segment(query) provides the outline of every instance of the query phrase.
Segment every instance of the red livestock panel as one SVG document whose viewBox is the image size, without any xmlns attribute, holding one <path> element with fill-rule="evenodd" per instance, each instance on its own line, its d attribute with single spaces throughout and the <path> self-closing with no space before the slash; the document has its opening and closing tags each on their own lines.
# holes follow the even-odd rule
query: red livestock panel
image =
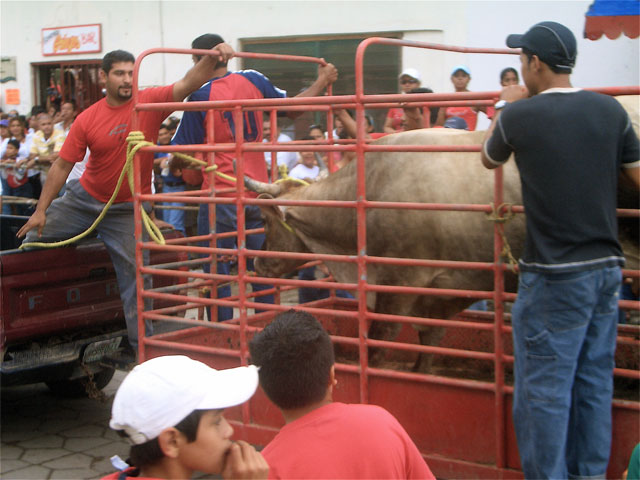
<svg viewBox="0 0 640 480">
<path fill-rule="evenodd" d="M 153 337 L 140 338 L 141 360 L 167 354 L 185 354 L 219 369 L 248 364 L 248 341 L 278 313 L 293 308 L 309 311 L 321 321 L 334 340 L 338 383 L 334 400 L 378 404 L 389 410 L 406 429 L 438 478 L 522 478 L 511 415 L 513 357 L 509 305 L 516 295 L 504 291 L 505 271 L 510 268 L 502 261 L 505 223 L 512 214 L 523 214 L 522 206 L 503 206 L 502 169 L 496 169 L 493 204 L 437 204 L 373 201 L 366 198 L 365 157 L 366 152 L 478 152 L 480 145 L 370 145 L 365 137 L 365 108 L 387 108 L 408 102 L 403 95 L 364 95 L 363 57 L 368 46 L 375 43 L 462 53 L 511 54 L 519 52 L 503 49 L 475 49 L 373 37 L 362 42 L 356 54 L 355 95 L 296 98 L 153 104 L 137 104 L 132 125 L 137 125 L 137 112 L 152 110 L 230 110 L 236 120 L 236 143 L 143 148 L 150 152 L 202 152 L 212 166 L 215 152 L 234 152 L 238 177 L 242 179 L 244 152 L 329 151 L 329 164 L 338 152 L 356 152 L 357 192 L 356 200 L 319 201 L 245 198 L 243 181 L 237 181 L 235 198 L 218 197 L 213 189 L 192 191 L 183 194 L 135 195 L 136 201 L 178 201 L 193 205 L 225 203 L 238 206 L 238 232 L 212 234 L 168 241 L 165 246 L 143 241 L 138 221 L 139 321 L 153 320 L 161 327 Z M 375 209 L 406 209 L 494 215 L 494 259 L 493 263 L 367 256 L 367 212 Z M 246 205 L 307 205 L 354 209 L 357 217 L 357 255 L 317 254 L 249 250 L 244 247 L 246 235 L 243 212 Z M 637 325 L 620 325 L 616 359 L 613 446 L 608 475 L 617 478 L 624 469 L 633 445 L 640 439 L 640 405 L 638 398 L 640 330 Z M 413 267 L 483 270 L 494 274 L 493 292 L 374 284 L 367 282 L 367 266 L 375 263 Z M 326 113 L 329 137 L 326 141 L 278 143 L 273 134 L 268 143 L 244 142 L 240 125 L 243 111 L 263 110 L 275 124 L 276 111 L 313 111 Z M 455 319 L 424 318 L 381 314 L 369 310 L 364 300 L 368 291 L 488 299 L 493 300 L 493 312 L 464 312 Z M 306 259 L 314 265 L 323 260 L 356 264 L 360 278 L 356 284 L 336 284 L 331 277 L 316 281 L 262 278 L 246 272 L 245 259 L 254 257 Z M 228 411 L 238 436 L 258 445 L 265 445 L 284 423 L 281 414 L 260 389 L 250 402 Z M 411 94 L 411 102 L 417 106 L 492 105 L 499 92 L 468 92 L 457 94 Z M 333 139 L 332 106 L 356 109 L 357 139 L 349 141 Z M 150 268 L 142 263 L 142 250 L 181 250 L 193 258 L 179 265 L 193 268 L 189 271 L 179 270 L 177 265 Z M 394 342 L 369 339 L 366 331 L 374 319 L 401 323 L 401 332 Z M 143 274 L 180 277 L 187 282 L 170 290 L 142 290 Z M 446 327 L 445 335 L 437 346 L 421 345 L 412 324 Z M 298 305 L 291 297 L 302 286 L 332 288 L 328 299 Z M 229 275 L 205 274 L 198 268 L 207 262 L 215 273 L 217 258 L 222 255 L 237 257 L 238 271 Z M 205 307 L 211 307 L 213 320 L 219 305 L 235 307 L 234 320 L 220 323 L 203 318 Z M 207 51 L 155 49 L 145 52 L 137 59 L 134 77 L 134 98 L 137 103 L 137 81 L 141 60 L 151 53 L 207 54 Z M 247 283 L 274 285 L 260 294 L 275 293 L 275 305 L 257 303 Z M 430 374 L 412 372 L 414 362 L 420 353 L 433 355 Z M 315 58 L 238 53 L 242 56 L 321 63 Z M 369 366 L 368 347 L 385 347 L 383 363 Z M 143 311 L 143 298 L 162 299 L 173 306 Z M 215 247 L 222 235 L 237 237 L 239 249 L 224 249 Z M 594 90 L 610 94 L 639 94 L 638 86 Z M 230 297 L 216 299 L 216 287 L 229 281 L 234 287 Z M 361 301 L 336 298 L 335 289 L 355 291 Z M 640 302 L 620 302 L 627 309 L 640 310 Z M 623 210 L 618 214 L 638 218 L 639 210 Z M 628 278 L 640 277 L 638 270 L 624 270 Z M 135 184 L 139 193 L 140 173 L 136 162 Z M 211 227 L 216 221 L 211 208 Z"/>
</svg>

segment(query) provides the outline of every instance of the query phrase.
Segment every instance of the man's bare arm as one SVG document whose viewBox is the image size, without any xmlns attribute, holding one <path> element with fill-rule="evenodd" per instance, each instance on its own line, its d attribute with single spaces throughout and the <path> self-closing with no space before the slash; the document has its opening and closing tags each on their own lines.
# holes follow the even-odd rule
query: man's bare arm
<svg viewBox="0 0 640 480">
<path fill-rule="evenodd" d="M 487 130 L 484 137 L 481 152 L 481 159 L 484 166 L 489 169 L 493 169 L 502 165 L 497 164 L 489 159 L 485 152 L 485 144 L 491 137 L 495 129 L 502 110 L 496 110 L 490 126 Z M 511 103 L 528 97 L 529 93 L 526 87 L 518 85 L 513 85 L 504 88 L 501 93 L 500 98 L 501 99 Z"/>
<path fill-rule="evenodd" d="M 623 168 L 622 171 L 623 175 L 627 181 L 626 184 L 632 184 L 636 189 L 640 191 L 640 167 L 635 167 L 631 168 Z"/>
<path fill-rule="evenodd" d="M 225 43 L 221 43 L 212 48 L 213 51 L 219 52 L 219 55 L 205 55 L 187 72 L 183 78 L 174 84 L 173 91 L 173 97 L 174 101 L 181 101 L 193 92 L 199 88 L 210 79 L 218 61 L 226 62 L 233 57 L 235 53 L 232 47 Z"/>
<path fill-rule="evenodd" d="M 25 236 L 28 231 L 38 228 L 38 235 L 41 236 L 46 220 L 45 212 L 51 203 L 58 195 L 68 176 L 75 164 L 58 157 L 47 174 L 47 178 L 35 211 L 24 226 L 18 232 L 16 236 L 20 238 Z"/>
<path fill-rule="evenodd" d="M 302 97 L 307 97 L 318 96 L 323 93 L 326 88 L 337 80 L 338 76 L 338 72 L 336 68 L 333 64 L 329 63 L 329 64 L 318 67 L 318 76 L 312 85 L 308 88 L 296 95 L 295 98 Z M 305 112 L 299 111 L 290 111 L 286 113 L 288 117 L 293 119 Z"/>
</svg>

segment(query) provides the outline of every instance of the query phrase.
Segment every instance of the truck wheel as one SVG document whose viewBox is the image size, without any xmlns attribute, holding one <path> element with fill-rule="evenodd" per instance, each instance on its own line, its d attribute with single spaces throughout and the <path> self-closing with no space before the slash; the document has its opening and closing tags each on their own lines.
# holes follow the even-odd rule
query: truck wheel
<svg viewBox="0 0 640 480">
<path fill-rule="evenodd" d="M 83 377 L 70 380 L 63 380 L 52 382 L 45 382 L 47 386 L 53 394 L 58 396 L 72 398 L 84 397 L 88 396 L 87 385 L 88 377 Z M 106 367 L 101 370 L 93 374 L 93 380 L 98 390 L 103 389 L 111 380 L 115 373 L 115 369 L 110 367 Z"/>
</svg>

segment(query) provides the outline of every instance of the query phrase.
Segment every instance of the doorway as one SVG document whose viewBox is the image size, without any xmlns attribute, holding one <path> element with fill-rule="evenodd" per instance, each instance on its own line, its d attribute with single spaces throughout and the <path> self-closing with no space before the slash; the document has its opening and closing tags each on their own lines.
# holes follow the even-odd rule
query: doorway
<svg viewBox="0 0 640 480">
<path fill-rule="evenodd" d="M 104 97 L 103 96 L 98 74 L 101 64 L 101 59 L 80 61 L 32 63 L 34 83 L 34 105 L 41 105 L 48 109 L 52 106 L 59 110 L 60 106 L 63 102 L 71 100 L 75 101 L 78 113 Z"/>
</svg>

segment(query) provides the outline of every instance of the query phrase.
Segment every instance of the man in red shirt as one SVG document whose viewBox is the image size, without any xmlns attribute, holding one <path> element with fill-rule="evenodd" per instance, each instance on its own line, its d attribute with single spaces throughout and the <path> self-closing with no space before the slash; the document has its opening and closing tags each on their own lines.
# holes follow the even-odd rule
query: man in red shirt
<svg viewBox="0 0 640 480">
<path fill-rule="evenodd" d="M 282 411 L 286 424 L 262 452 L 269 465 L 269 478 L 301 479 L 305 478 L 342 479 L 370 479 L 374 478 L 431 479 L 435 478 L 415 445 L 399 422 L 386 410 L 376 405 L 346 404 L 332 401 L 333 390 L 337 382 L 335 374 L 333 345 L 329 336 L 320 323 L 309 313 L 290 310 L 279 315 L 262 331 L 255 335 L 249 345 L 252 362 L 259 367 L 259 382 L 269 399 Z"/>
<path fill-rule="evenodd" d="M 64 144 L 50 170 L 35 212 L 18 233 L 18 237 L 26 236 L 26 242 L 59 240 L 74 236 L 86 230 L 95 220 L 114 191 L 120 173 L 126 161 L 126 139 L 131 129 L 131 117 L 134 105 L 131 99 L 135 57 L 130 53 L 119 49 L 105 54 L 99 74 L 106 87 L 106 97 L 81 113 L 73 124 Z M 128 360 L 135 361 L 138 340 L 136 278 L 133 200 L 128 184 L 124 182 L 113 204 L 97 228 L 98 233 L 104 242 L 113 262 L 123 303 L 130 347 Z M 139 102 L 145 103 L 182 101 L 187 95 L 196 90 L 208 79 L 219 59 L 226 61 L 233 56 L 233 49 L 225 43 L 216 46 L 219 56 L 205 56 L 177 82 L 172 85 L 146 89 L 139 93 Z M 172 111 L 151 111 L 139 113 L 139 126 L 148 141 L 155 143 L 161 123 Z M 141 153 L 142 193 L 150 194 L 153 153 Z M 75 164 L 83 160 L 87 147 L 91 152 L 83 177 L 67 182 L 65 195 L 58 198 L 58 194 Z M 152 334 L 150 321 L 147 325 L 147 334 Z M 150 212 L 150 205 L 144 207 Z"/>
</svg>

